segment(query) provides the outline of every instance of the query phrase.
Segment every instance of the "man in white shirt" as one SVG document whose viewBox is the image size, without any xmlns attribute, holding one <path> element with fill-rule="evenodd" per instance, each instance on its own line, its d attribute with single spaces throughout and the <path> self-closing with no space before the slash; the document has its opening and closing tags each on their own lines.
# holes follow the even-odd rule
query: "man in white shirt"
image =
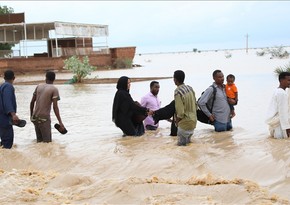
<svg viewBox="0 0 290 205">
<path fill-rule="evenodd" d="M 280 84 L 278 88 L 274 91 L 269 107 L 267 115 L 267 119 L 266 122 L 269 126 L 270 135 L 275 138 L 281 139 L 286 138 L 288 138 L 290 135 L 289 109 L 288 94 L 286 88 L 290 89 L 289 88 L 290 84 L 290 73 L 288 72 L 281 72 L 278 79 Z"/>
</svg>

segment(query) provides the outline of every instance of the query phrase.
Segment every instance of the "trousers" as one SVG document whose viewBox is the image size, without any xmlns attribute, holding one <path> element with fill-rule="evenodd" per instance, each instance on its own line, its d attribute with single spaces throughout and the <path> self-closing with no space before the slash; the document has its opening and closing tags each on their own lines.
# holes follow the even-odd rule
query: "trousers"
<svg viewBox="0 0 290 205">
<path fill-rule="evenodd" d="M 1 145 L 2 147 L 7 149 L 11 149 L 13 144 L 14 138 L 14 131 L 12 125 L 4 128 L 0 127 L 0 131 Z"/>
</svg>

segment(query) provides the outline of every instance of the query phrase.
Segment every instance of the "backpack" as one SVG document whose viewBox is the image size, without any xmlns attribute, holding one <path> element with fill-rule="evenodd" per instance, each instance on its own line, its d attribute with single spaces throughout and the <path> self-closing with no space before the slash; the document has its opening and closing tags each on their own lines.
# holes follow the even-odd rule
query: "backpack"
<svg viewBox="0 0 290 205">
<path fill-rule="evenodd" d="M 202 110 L 199 106 L 198 104 L 197 109 L 197 120 L 201 122 L 207 124 L 211 124 L 212 126 L 213 122 L 210 121 L 209 118 Z M 217 90 L 216 90 L 215 86 L 211 85 L 210 87 L 213 87 L 212 102 L 211 106 L 210 107 L 207 103 L 206 105 L 209 111 L 212 112 L 212 110 L 214 103 L 216 95 Z M 198 99 L 197 102 L 199 101 L 201 97 L 204 93 L 204 90 L 201 95 Z"/>
</svg>

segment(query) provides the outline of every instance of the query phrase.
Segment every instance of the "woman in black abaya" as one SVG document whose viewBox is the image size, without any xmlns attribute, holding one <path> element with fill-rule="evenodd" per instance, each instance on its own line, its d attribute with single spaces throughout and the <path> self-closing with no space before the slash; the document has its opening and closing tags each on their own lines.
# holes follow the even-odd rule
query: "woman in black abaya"
<svg viewBox="0 0 290 205">
<path fill-rule="evenodd" d="M 127 76 L 123 76 L 118 79 L 117 86 L 116 85 L 117 91 L 114 98 L 112 113 L 112 119 L 116 126 L 120 128 L 123 131 L 124 135 L 135 136 L 139 136 L 143 135 L 145 131 L 144 128 L 143 121 L 146 117 L 149 111 L 147 108 L 141 106 L 136 102 L 134 101 L 129 93 L 131 80 Z"/>
</svg>

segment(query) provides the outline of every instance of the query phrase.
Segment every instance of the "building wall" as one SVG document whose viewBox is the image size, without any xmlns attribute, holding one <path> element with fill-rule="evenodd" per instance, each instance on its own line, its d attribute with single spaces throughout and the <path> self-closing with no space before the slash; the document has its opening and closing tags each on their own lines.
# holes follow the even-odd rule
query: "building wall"
<svg viewBox="0 0 290 205">
<path fill-rule="evenodd" d="M 113 59 L 120 58 L 126 58 L 133 59 L 135 55 L 135 53 L 136 47 L 120 47 L 116 48 L 110 48 L 110 52 Z"/>
<path fill-rule="evenodd" d="M 43 57 L 39 57 L 17 58 L 6 58 L 0 59 L 0 73 L 3 73 L 6 69 L 11 69 L 15 72 L 25 73 L 32 72 L 37 72 L 49 70 L 63 70 L 64 64 L 64 60 L 70 57 L 67 56 L 59 57 Z M 111 67 L 114 62 L 115 58 L 128 58 L 133 60 L 135 53 L 135 47 L 125 47 L 123 48 L 113 48 L 111 54 L 97 54 L 89 55 L 89 61 L 90 65 L 95 66 L 101 68 L 107 68 Z M 79 57 L 81 60 L 82 58 L 80 55 Z"/>
<path fill-rule="evenodd" d="M 25 22 L 25 14 L 23 13 L 10 13 L 8 14 L 1 14 L 0 17 L 0 24 L 6 24 L 21 23 Z"/>
<path fill-rule="evenodd" d="M 64 60 L 68 59 L 64 57 L 47 58 L 49 57 L 36 57 L 34 58 L 27 58 L 4 59 L 0 60 L 0 72 L 2 73 L 7 69 L 11 69 L 15 71 L 16 72 L 20 73 L 37 72 L 51 70 L 63 70 L 64 64 Z M 103 54 L 105 55 L 101 55 L 89 56 L 89 61 L 92 66 L 94 66 L 102 68 L 102 67 L 111 66 L 111 56 L 108 54 Z"/>
</svg>

